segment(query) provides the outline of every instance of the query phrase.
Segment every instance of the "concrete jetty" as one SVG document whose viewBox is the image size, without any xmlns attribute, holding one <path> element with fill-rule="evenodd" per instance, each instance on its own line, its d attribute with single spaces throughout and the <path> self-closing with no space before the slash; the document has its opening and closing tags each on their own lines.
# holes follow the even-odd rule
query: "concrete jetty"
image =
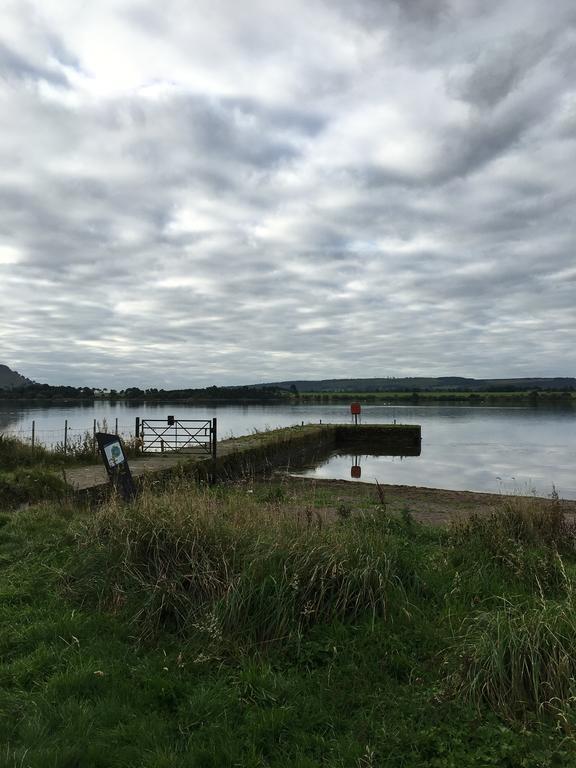
<svg viewBox="0 0 576 768">
<path fill-rule="evenodd" d="M 301 465 L 313 457 L 316 452 L 331 450 L 359 452 L 374 452 L 416 455 L 420 453 L 421 431 L 420 425 L 380 424 L 361 425 L 341 424 L 310 424 L 255 433 L 246 436 L 218 441 L 216 461 L 209 456 L 192 455 L 184 453 L 158 453 L 140 456 L 129 460 L 132 475 L 136 478 L 158 475 L 181 467 L 184 471 L 214 473 L 227 477 L 233 475 L 235 468 L 257 472 L 276 467 Z M 100 464 L 66 470 L 66 481 L 75 491 L 87 491 L 109 484 L 105 467 Z"/>
</svg>

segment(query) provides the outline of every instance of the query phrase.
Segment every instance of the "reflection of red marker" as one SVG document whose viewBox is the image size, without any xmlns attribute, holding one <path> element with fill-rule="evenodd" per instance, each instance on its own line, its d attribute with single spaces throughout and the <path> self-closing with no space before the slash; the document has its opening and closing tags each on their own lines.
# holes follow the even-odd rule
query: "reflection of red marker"
<svg viewBox="0 0 576 768">
<path fill-rule="evenodd" d="M 354 479 L 360 479 L 361 477 L 361 467 L 358 465 L 353 465 L 351 468 L 351 477 Z"/>
</svg>

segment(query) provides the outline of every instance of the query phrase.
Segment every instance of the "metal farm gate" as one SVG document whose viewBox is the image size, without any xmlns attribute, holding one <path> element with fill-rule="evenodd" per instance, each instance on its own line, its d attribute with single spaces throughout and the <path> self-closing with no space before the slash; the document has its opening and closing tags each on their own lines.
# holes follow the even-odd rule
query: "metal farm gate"
<svg viewBox="0 0 576 768">
<path fill-rule="evenodd" d="M 136 432 L 140 441 L 142 453 L 176 452 L 216 458 L 217 432 L 217 419 L 205 420 L 181 420 L 169 415 L 166 419 L 136 419 Z"/>
</svg>

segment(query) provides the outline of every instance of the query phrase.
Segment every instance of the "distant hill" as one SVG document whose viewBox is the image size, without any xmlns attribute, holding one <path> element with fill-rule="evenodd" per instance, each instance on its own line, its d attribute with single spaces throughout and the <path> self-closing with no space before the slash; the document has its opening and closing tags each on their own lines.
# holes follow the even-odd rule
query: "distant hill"
<svg viewBox="0 0 576 768">
<path fill-rule="evenodd" d="M 300 392 L 352 392 L 455 391 L 494 392 L 537 391 L 561 391 L 576 390 L 576 378 L 523 378 L 501 379 L 477 379 L 461 377 L 440 377 L 434 378 L 418 377 L 400 378 L 333 379 L 317 380 L 296 380 L 254 385 L 255 386 L 271 386 L 289 390 L 295 388 Z"/>
<path fill-rule="evenodd" d="M 11 389 L 31 385 L 33 382 L 15 371 L 11 370 L 8 366 L 0 364 L 0 389 Z"/>
</svg>

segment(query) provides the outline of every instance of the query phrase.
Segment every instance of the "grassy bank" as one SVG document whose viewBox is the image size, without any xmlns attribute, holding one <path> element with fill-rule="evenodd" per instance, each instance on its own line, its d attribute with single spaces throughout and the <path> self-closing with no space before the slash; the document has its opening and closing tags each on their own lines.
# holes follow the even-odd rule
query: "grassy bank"
<svg viewBox="0 0 576 768">
<path fill-rule="evenodd" d="M 311 484 L 308 499 L 281 484 L 250 484 L 210 489 L 179 480 L 161 494 L 150 489 L 129 509 L 114 500 L 94 511 L 49 502 L 3 516 L 0 531 L 0 766 L 155 766 L 359 766 L 519 766 L 569 766 L 575 764 L 573 695 L 576 666 L 573 595 L 576 573 L 574 533 L 554 500 L 537 507 L 512 500 L 493 517 L 472 517 L 444 530 L 419 525 L 408 512 L 391 514 L 381 493 L 339 506 L 328 520 Z"/>
<path fill-rule="evenodd" d="M 34 447 L 13 437 L 0 434 L 0 509 L 14 507 L 43 500 L 60 499 L 70 490 L 67 481 L 69 471 L 84 466 L 101 464 L 101 459 L 94 451 L 93 435 L 87 431 L 84 436 L 71 441 L 64 452 L 62 444 L 51 450 L 39 445 Z M 138 456 L 134 442 L 124 442 L 125 447 L 129 456 Z"/>
<path fill-rule="evenodd" d="M 53 452 L 41 447 L 32 448 L 16 439 L 0 434 L 0 509 L 48 499 L 60 499 L 66 491 L 66 483 L 64 477 L 65 468 L 69 466 L 78 466 L 79 460 L 71 456 L 67 457 L 60 453 Z"/>
</svg>

